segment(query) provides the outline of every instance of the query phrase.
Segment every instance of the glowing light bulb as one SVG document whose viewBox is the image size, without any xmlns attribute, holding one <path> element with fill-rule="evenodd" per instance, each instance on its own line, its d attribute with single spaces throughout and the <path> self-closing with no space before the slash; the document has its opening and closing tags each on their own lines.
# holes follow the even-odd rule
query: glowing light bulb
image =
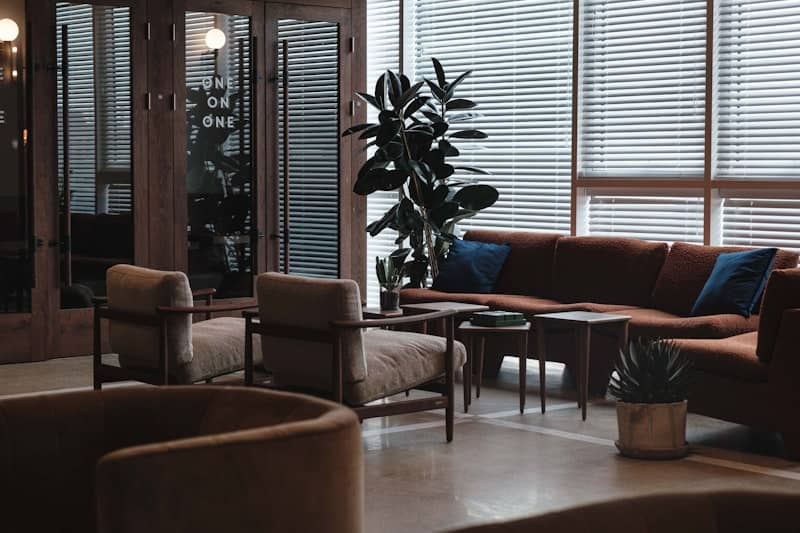
<svg viewBox="0 0 800 533">
<path fill-rule="evenodd" d="M 226 42 L 226 36 L 224 32 L 217 28 L 213 28 L 206 33 L 205 40 L 206 45 L 212 50 L 216 50 L 220 49 L 225 46 Z"/>
<path fill-rule="evenodd" d="M 9 18 L 0 19 L 0 41 L 5 41 L 9 42 L 14 41 L 18 37 L 19 33 L 19 28 L 15 21 Z"/>
</svg>

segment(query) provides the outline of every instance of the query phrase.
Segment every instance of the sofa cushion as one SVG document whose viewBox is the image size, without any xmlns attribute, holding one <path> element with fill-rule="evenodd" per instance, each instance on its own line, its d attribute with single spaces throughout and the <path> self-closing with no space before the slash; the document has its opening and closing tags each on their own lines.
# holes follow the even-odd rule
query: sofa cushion
<svg viewBox="0 0 800 533">
<path fill-rule="evenodd" d="M 706 246 L 677 242 L 672 245 L 653 291 L 653 307 L 675 314 L 683 316 L 688 316 L 713 269 L 718 256 L 722 253 L 747 250 L 752 248 Z M 784 250 L 779 250 L 772 268 L 777 269 L 793 268 L 797 266 L 798 254 Z"/>
<path fill-rule="evenodd" d="M 719 254 L 712 271 L 691 311 L 691 316 L 731 313 L 749 317 L 759 301 L 777 252 L 777 248 L 764 248 L 745 251 Z"/>
<path fill-rule="evenodd" d="M 758 316 L 754 315 L 748 318 L 733 314 L 715 315 L 709 315 L 697 317 L 683 317 L 659 310 L 644 308 L 629 308 L 619 312 L 632 317 L 629 325 L 629 334 L 631 338 L 688 338 L 709 339 L 724 338 L 754 331 L 758 328 Z"/>
<path fill-rule="evenodd" d="M 760 314 L 759 335 L 757 355 L 762 362 L 769 363 L 772 359 L 774 350 L 777 339 L 782 318 L 785 310 L 800 307 L 800 269 L 794 268 L 783 270 L 773 270 L 770 276 L 765 290 Z"/>
<path fill-rule="evenodd" d="M 537 314 L 586 310 L 582 303 L 563 303 L 553 300 L 531 296 L 513 295 L 495 295 L 487 304 L 494 309 L 498 309 L 523 313 L 529 318 Z"/>
<path fill-rule="evenodd" d="M 464 235 L 464 240 L 479 241 L 500 244 L 510 244 L 511 250 L 497 280 L 494 293 L 502 294 L 519 294 L 551 297 L 552 290 L 553 266 L 556 244 L 561 235 L 555 234 L 524 232 L 477 230 L 471 230 Z"/>
<path fill-rule="evenodd" d="M 447 301 L 448 302 L 456 302 L 480 305 L 489 305 L 489 301 L 496 296 L 492 294 L 450 293 L 431 289 L 413 288 L 401 290 L 400 298 L 403 305 L 407 304 L 437 302 Z"/>
<path fill-rule="evenodd" d="M 680 349 L 688 354 L 694 363 L 694 369 L 753 382 L 763 382 L 768 380 L 768 366 L 760 361 L 756 355 L 758 332 L 752 332 L 722 339 L 678 339 L 674 341 Z"/>
<path fill-rule="evenodd" d="M 363 337 L 368 371 L 366 379 L 356 383 L 346 384 L 343 392 L 345 401 L 351 405 L 362 405 L 370 401 L 405 391 L 443 376 L 445 372 L 444 354 L 446 350 L 446 338 L 410 332 L 374 329 L 366 332 Z M 466 360 L 466 349 L 461 342 L 456 341 L 454 345 L 454 369 L 462 367 Z"/>
<path fill-rule="evenodd" d="M 563 302 L 588 302 L 645 306 L 649 304 L 652 290 L 668 251 L 666 243 L 655 243 L 636 239 L 596 237 L 568 237 L 559 240 L 556 247 L 554 271 L 554 298 Z"/>
<path fill-rule="evenodd" d="M 439 273 L 433 283 L 433 289 L 447 292 L 488 294 L 493 292 L 500 272 L 508 256 L 511 245 L 503 244 L 486 243 L 478 241 L 465 241 L 456 239 L 452 244 L 446 259 L 440 266 Z"/>
</svg>

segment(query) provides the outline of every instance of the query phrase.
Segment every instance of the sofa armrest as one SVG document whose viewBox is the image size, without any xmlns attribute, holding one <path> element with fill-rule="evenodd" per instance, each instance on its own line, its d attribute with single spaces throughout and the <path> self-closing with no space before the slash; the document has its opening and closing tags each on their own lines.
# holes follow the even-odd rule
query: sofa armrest
<svg viewBox="0 0 800 533">
<path fill-rule="evenodd" d="M 800 348 L 800 308 L 785 309 L 781 318 L 777 336 L 774 341 L 774 348 L 769 366 L 769 381 L 779 384 L 783 383 L 792 389 L 797 389 L 800 393 L 800 356 L 798 352 Z"/>
</svg>

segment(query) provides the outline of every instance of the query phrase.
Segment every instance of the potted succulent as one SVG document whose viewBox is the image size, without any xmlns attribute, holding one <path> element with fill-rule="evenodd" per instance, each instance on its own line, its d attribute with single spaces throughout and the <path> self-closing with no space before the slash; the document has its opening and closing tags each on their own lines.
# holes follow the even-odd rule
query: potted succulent
<svg viewBox="0 0 800 533">
<path fill-rule="evenodd" d="M 406 255 L 403 255 L 398 262 L 397 256 L 393 255 L 385 258 L 376 257 L 376 273 L 380 288 L 380 309 L 383 311 L 392 311 L 399 310 L 400 294 L 404 273 L 404 268 L 403 261 Z"/>
<path fill-rule="evenodd" d="M 617 412 L 619 439 L 616 444 L 621 454 L 629 457 L 662 459 L 682 457 L 688 453 L 688 446 L 686 442 L 686 424 L 687 402 L 691 361 L 673 342 L 664 340 L 640 340 L 630 342 L 628 352 L 622 350 L 611 379 L 608 391 L 617 399 Z"/>
</svg>

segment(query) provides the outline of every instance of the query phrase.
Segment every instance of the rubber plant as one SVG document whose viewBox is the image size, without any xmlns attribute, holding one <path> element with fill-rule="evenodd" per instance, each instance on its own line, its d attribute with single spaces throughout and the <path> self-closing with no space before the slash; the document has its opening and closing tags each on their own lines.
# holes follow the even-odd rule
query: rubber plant
<svg viewBox="0 0 800 533">
<path fill-rule="evenodd" d="M 404 269 L 410 279 L 408 286 L 424 287 L 429 273 L 435 278 L 438 274 L 438 264 L 455 238 L 455 225 L 497 202 L 498 192 L 494 187 L 478 183 L 474 176 L 487 173 L 482 169 L 454 162 L 460 156 L 459 142 L 473 143 L 487 138 L 486 133 L 470 126 L 471 122 L 482 115 L 474 111 L 476 103 L 468 99 L 456 97 L 456 89 L 472 71 L 465 72 L 449 82 L 440 61 L 433 58 L 436 80 L 424 79 L 413 84 L 405 75 L 387 71 L 377 80 L 373 94 L 357 93 L 359 97 L 378 111 L 378 122 L 358 124 L 344 131 L 343 136 L 356 134 L 367 143 L 362 151 L 374 146 L 374 152 L 361 167 L 354 185 L 354 193 L 365 196 L 378 191 L 398 191 L 398 201 L 379 219 L 371 222 L 367 227 L 368 234 L 375 236 L 388 228 L 397 231 L 396 245 L 401 246 L 408 240 L 411 249 L 401 248 L 398 253 L 411 253 Z"/>
</svg>

